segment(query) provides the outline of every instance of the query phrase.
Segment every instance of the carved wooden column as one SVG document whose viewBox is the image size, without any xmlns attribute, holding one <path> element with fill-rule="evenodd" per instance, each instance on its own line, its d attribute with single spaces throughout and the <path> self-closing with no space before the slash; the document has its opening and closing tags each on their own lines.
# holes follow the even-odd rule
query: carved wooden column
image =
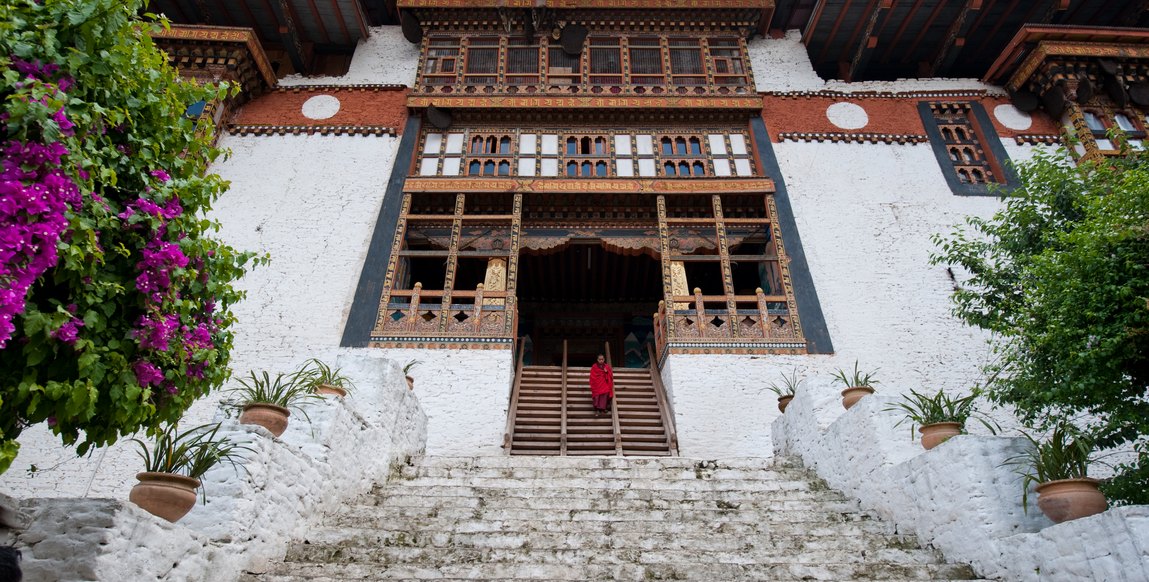
<svg viewBox="0 0 1149 582">
<path fill-rule="evenodd" d="M 385 320 L 389 315 L 390 294 L 393 288 L 406 232 L 407 218 L 412 201 L 412 194 L 406 192 L 403 196 L 391 248 L 391 255 L 387 267 L 379 309 L 373 333 L 375 335 L 384 334 Z"/>
<path fill-rule="evenodd" d="M 715 220 L 716 232 L 725 300 L 728 317 L 727 324 L 729 337 L 737 336 L 736 324 L 737 320 L 737 305 L 735 299 L 730 262 L 728 244 L 725 228 L 721 197 L 716 194 L 712 196 L 713 209 Z"/>
<path fill-rule="evenodd" d="M 456 201 L 450 237 L 447 266 L 445 276 L 441 301 L 438 328 L 439 333 L 445 333 L 447 329 L 447 322 L 450 314 L 455 276 L 457 268 L 461 230 L 465 205 L 465 194 L 460 193 L 456 197 Z"/>
</svg>

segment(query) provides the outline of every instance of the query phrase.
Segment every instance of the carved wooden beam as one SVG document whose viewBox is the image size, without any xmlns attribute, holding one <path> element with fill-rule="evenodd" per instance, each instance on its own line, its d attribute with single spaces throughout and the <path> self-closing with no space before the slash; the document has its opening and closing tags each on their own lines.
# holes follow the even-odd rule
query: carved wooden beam
<svg viewBox="0 0 1149 582">
<path fill-rule="evenodd" d="M 850 82 L 860 73 L 864 72 L 875 51 L 878 44 L 878 37 L 874 31 L 880 32 L 889 15 L 894 0 L 881 0 L 876 10 L 874 10 L 866 24 L 857 47 L 844 76 L 845 82 Z"/>
<path fill-rule="evenodd" d="M 280 39 L 292 62 L 294 68 L 298 73 L 306 74 L 310 73 L 309 67 L 304 58 L 302 43 L 289 7 L 286 0 L 276 0 L 271 3 L 278 25 L 277 29 Z"/>
<path fill-rule="evenodd" d="M 961 12 L 951 26 L 939 51 L 930 68 L 930 76 L 937 76 L 939 72 L 947 69 L 955 63 L 960 55 L 971 27 L 975 20 L 974 15 L 982 9 L 983 0 L 967 0 Z"/>
</svg>

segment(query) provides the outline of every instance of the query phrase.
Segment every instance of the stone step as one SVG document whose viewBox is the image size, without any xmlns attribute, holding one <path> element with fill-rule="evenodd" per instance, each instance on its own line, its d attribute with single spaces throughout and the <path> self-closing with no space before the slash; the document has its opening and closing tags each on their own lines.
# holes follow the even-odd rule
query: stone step
<svg viewBox="0 0 1149 582">
<path fill-rule="evenodd" d="M 315 530 L 386 531 L 402 524 L 404 531 L 415 532 L 502 533 L 509 532 L 536 532 L 578 534 L 624 534 L 629 533 L 674 536 L 688 532 L 692 535 L 726 535 L 745 536 L 768 535 L 797 535 L 809 537 L 862 536 L 869 534 L 885 536 L 896 535 L 893 527 L 885 523 L 869 519 L 836 523 L 741 521 L 683 524 L 649 521 L 550 521 L 476 518 L 472 515 L 464 519 L 444 518 L 439 517 L 379 524 L 365 522 L 357 524 L 353 519 L 330 516 L 323 527 Z"/>
<path fill-rule="evenodd" d="M 791 480 L 779 477 L 758 479 L 711 479 L 605 478 L 593 477 L 552 479 L 520 477 L 485 477 L 461 475 L 456 477 L 418 477 L 419 486 L 465 486 L 510 489 L 526 489 L 545 488 L 549 485 L 593 491 L 610 491 L 624 489 L 646 489 L 658 491 L 737 491 L 754 492 L 784 490 L 805 490 L 821 488 L 808 482 Z"/>
<path fill-rule="evenodd" d="M 566 461 L 560 466 L 551 467 L 530 463 L 512 463 L 510 457 L 499 457 L 507 461 L 498 464 L 460 465 L 404 465 L 401 469 L 401 476 L 406 479 L 417 477 L 458 477 L 526 479 L 544 479 L 550 481 L 585 478 L 626 480 L 715 481 L 732 480 L 785 481 L 804 481 L 809 478 L 804 470 L 772 467 L 730 468 L 715 469 L 676 465 L 665 467 L 653 465 L 646 461 L 633 461 L 635 467 L 619 466 L 613 458 L 597 459 L 586 459 L 582 465 L 598 464 L 603 461 L 604 467 L 577 466 L 574 460 Z"/>
<path fill-rule="evenodd" d="M 384 527 L 402 520 L 421 520 L 425 523 L 436 520 L 445 522 L 472 519 L 509 520 L 551 522 L 605 521 L 613 523 L 633 521 L 640 522 L 670 521 L 687 528 L 726 522 L 741 523 L 800 523 L 823 524 L 857 521 L 865 518 L 857 514 L 811 509 L 781 509 L 773 511 L 745 511 L 699 508 L 693 509 L 637 510 L 618 509 L 604 510 L 589 510 L 573 509 L 565 511 L 549 509 L 505 508 L 489 505 L 484 508 L 399 506 L 388 505 L 376 506 L 349 506 L 336 515 L 330 516 L 328 523 L 341 526 L 368 524 L 374 527 Z"/>
<path fill-rule="evenodd" d="M 645 564 L 641 563 L 601 564 L 593 562 L 570 564 L 531 563 L 501 563 L 487 564 L 459 563 L 428 565 L 393 565 L 342 563 L 282 563 L 269 574 L 248 577 L 246 581 L 277 582 L 295 580 L 417 580 L 453 578 L 473 580 L 609 580 L 767 580 L 778 581 L 801 580 L 882 580 L 886 582 L 897 580 L 966 580 L 974 577 L 968 567 L 942 564 L 914 565 L 871 563 L 834 563 L 812 564 L 780 563 L 756 564 L 726 564 L 709 561 L 686 564 Z"/>
<path fill-rule="evenodd" d="M 545 459 L 519 459 L 502 455 L 483 456 L 444 456 L 412 457 L 407 466 L 432 467 L 452 467 L 456 468 L 473 467 L 501 468 L 506 467 L 526 467 L 543 468 L 548 470 L 572 468 L 595 469 L 616 469 L 659 472 L 687 468 L 711 472 L 721 470 L 781 471 L 788 470 L 797 478 L 808 478 L 810 474 L 799 462 L 784 459 L 740 458 L 713 460 L 685 457 L 650 460 L 632 460 L 609 457 L 597 459 L 567 459 L 563 458 Z"/>
<path fill-rule="evenodd" d="M 559 532 L 480 530 L 375 530 L 323 528 L 309 531 L 304 541 L 292 543 L 288 551 L 288 560 L 303 561 L 306 553 L 322 547 L 328 552 L 338 547 L 364 549 L 391 547 L 567 550 L 609 549 L 655 551 L 710 551 L 735 552 L 750 549 L 771 550 L 776 556 L 795 555 L 801 561 L 809 561 L 807 552 L 849 552 L 873 558 L 872 551 L 885 549 L 926 552 L 919 558 L 932 562 L 938 561 L 937 553 L 920 549 L 912 536 L 896 536 L 864 532 L 851 532 L 847 535 L 836 529 L 827 529 L 809 534 L 796 528 L 780 528 L 760 533 L 711 533 L 589 532 L 581 533 Z"/>
<path fill-rule="evenodd" d="M 779 509 L 797 509 L 818 508 L 837 511 L 857 511 L 857 503 L 831 492 L 800 490 L 788 490 L 759 494 L 747 494 L 743 492 L 723 492 L 719 494 L 686 495 L 669 498 L 635 490 L 621 490 L 609 496 L 598 495 L 593 492 L 571 488 L 565 491 L 553 488 L 540 492 L 508 493 L 500 489 L 404 486 L 381 490 L 358 500 L 351 505 L 376 506 L 388 505 L 405 506 L 424 506 L 431 505 L 465 507 L 481 507 L 496 504 L 505 508 L 606 510 L 611 509 L 664 509 L 706 507 L 718 509 L 771 511 Z"/>
<path fill-rule="evenodd" d="M 905 550 L 893 548 L 859 548 L 851 545 L 845 548 L 805 549 L 798 547 L 747 547 L 723 550 L 711 545 L 690 550 L 594 547 L 573 549 L 536 548 L 533 543 L 525 542 L 526 546 L 510 548 L 471 547 L 458 545 L 448 547 L 358 546 L 315 544 L 295 544 L 288 552 L 286 562 L 333 563 L 367 563 L 390 564 L 399 563 L 432 565 L 467 563 L 540 563 L 561 565 L 575 563 L 614 564 L 668 564 L 680 565 L 713 563 L 718 564 L 761 564 L 781 563 L 794 564 L 859 563 L 918 566 L 939 564 L 935 553 L 924 550 Z"/>
</svg>

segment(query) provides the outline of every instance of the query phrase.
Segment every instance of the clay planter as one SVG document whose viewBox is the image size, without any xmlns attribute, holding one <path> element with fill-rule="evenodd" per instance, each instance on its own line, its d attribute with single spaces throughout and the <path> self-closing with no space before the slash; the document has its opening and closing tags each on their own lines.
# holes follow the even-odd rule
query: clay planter
<svg viewBox="0 0 1149 582">
<path fill-rule="evenodd" d="M 129 500 L 146 511 L 174 523 L 190 511 L 197 501 L 197 489 L 201 484 L 199 480 L 181 475 L 157 472 L 140 472 L 136 476 L 139 481 L 130 491 Z"/>
<path fill-rule="evenodd" d="M 414 384 L 414 378 L 410 376 L 406 376 L 406 380 L 409 388 L 409 390 L 413 390 Z"/>
<path fill-rule="evenodd" d="M 873 388 L 869 386 L 856 386 L 854 387 L 850 387 L 842 391 L 841 394 L 843 398 L 842 402 L 845 409 L 849 409 L 861 399 L 861 398 L 874 392 Z"/>
<path fill-rule="evenodd" d="M 318 395 L 332 395 L 340 397 L 345 397 L 347 394 L 347 390 L 341 387 L 328 384 L 318 384 L 315 390 Z"/>
<path fill-rule="evenodd" d="M 1107 507 L 1107 500 L 1098 488 L 1099 481 L 1091 478 L 1081 478 L 1050 481 L 1037 485 L 1036 490 L 1039 495 L 1037 504 L 1044 514 L 1057 524 L 1062 522 L 1092 515 L 1105 511 Z"/>
<path fill-rule="evenodd" d="M 781 413 L 785 413 L 786 408 L 790 402 L 794 397 L 794 395 L 783 395 L 778 397 L 778 407 Z"/>
<path fill-rule="evenodd" d="M 919 428 L 922 446 L 927 450 L 934 448 L 950 438 L 961 434 L 963 426 L 961 423 L 953 422 L 942 422 L 932 424 L 924 425 Z"/>
<path fill-rule="evenodd" d="M 249 403 L 243 407 L 243 411 L 239 419 L 240 424 L 253 424 L 261 426 L 269 430 L 274 436 L 279 437 L 286 429 L 290 412 L 287 408 L 265 403 Z"/>
</svg>

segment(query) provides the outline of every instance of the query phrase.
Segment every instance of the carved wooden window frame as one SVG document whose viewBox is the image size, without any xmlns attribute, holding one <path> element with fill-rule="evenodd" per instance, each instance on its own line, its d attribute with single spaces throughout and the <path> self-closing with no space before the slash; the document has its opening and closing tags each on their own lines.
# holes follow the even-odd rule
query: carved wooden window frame
<svg viewBox="0 0 1149 582">
<path fill-rule="evenodd" d="M 1008 157 L 987 115 L 979 103 L 972 101 L 923 101 L 918 104 L 919 112 L 939 165 L 948 184 L 954 193 L 960 195 L 994 195 L 991 185 L 998 184 L 1012 187 L 1016 185 L 1016 176 L 1005 163 Z"/>
<path fill-rule="evenodd" d="M 428 128 L 423 131 L 412 175 L 455 177 L 635 178 L 754 177 L 757 173 L 746 130 L 732 128 L 711 128 L 686 132 L 665 129 L 599 128 L 589 132 L 584 128 L 540 128 L 534 129 L 476 127 L 444 132 Z M 671 154 L 664 153 L 661 142 L 664 137 L 677 144 Z M 580 144 L 572 155 L 568 148 L 570 139 Z M 475 149 L 474 143 L 488 144 L 492 141 L 498 146 Z M 591 140 L 591 153 L 584 153 L 583 140 Z M 464 146 L 451 151 L 447 144 L 453 141 Z M 576 174 L 571 174 L 569 168 L 572 162 L 577 164 Z M 672 176 L 666 169 L 671 162 L 676 170 Z M 677 147 L 678 139 L 685 145 L 685 154 Z M 681 171 L 684 163 L 690 171 L 685 176 Z M 554 147 L 549 149 L 543 142 L 554 142 Z M 473 165 L 477 160 L 480 164 L 476 174 Z"/>
<path fill-rule="evenodd" d="M 457 33 L 434 33 L 426 36 L 418 70 L 416 93 L 513 93 L 528 92 L 657 94 L 752 94 L 754 90 L 750 62 L 745 40 L 737 34 L 709 32 L 692 34 L 616 33 L 600 33 L 589 36 L 583 51 L 576 58 L 566 55 L 559 44 L 546 36 L 538 37 L 537 42 L 527 43 L 520 37 L 481 32 L 473 34 Z M 536 73 L 523 73 L 508 70 L 513 61 L 511 51 L 535 48 Z M 493 71 L 472 72 L 474 52 L 496 49 Z M 634 71 L 637 64 L 634 51 L 659 50 L 657 59 L 646 58 L 641 61 L 647 64 L 659 63 L 659 73 Z M 676 70 L 675 63 L 681 63 L 686 52 L 696 55 L 689 60 L 698 65 L 689 71 Z M 454 74 L 439 67 L 441 58 L 452 59 Z M 614 65 L 609 71 L 595 72 L 595 62 L 608 62 Z M 452 50 L 456 53 L 446 56 L 435 54 Z"/>
</svg>

